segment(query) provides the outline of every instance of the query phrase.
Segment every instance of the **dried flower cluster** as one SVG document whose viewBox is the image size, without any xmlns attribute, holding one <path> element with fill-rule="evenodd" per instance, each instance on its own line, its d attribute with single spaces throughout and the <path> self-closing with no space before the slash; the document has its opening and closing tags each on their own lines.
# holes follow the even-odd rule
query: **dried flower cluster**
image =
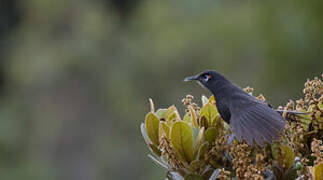
<svg viewBox="0 0 323 180">
<path fill-rule="evenodd" d="M 192 178 L 203 179 L 219 179 L 223 180 L 234 179 L 254 179 L 259 180 L 271 178 L 276 179 L 296 178 L 300 179 L 323 179 L 321 172 L 323 168 L 323 147 L 322 143 L 323 131 L 323 85 L 322 80 L 317 77 L 312 80 L 308 80 L 305 84 L 304 92 L 304 98 L 294 101 L 290 100 L 284 107 L 279 107 L 279 109 L 287 111 L 297 111 L 301 113 L 293 116 L 289 113 L 283 113 L 282 115 L 287 121 L 286 127 L 278 140 L 271 145 L 267 144 L 264 149 L 257 146 L 249 146 L 245 141 L 239 142 L 235 140 L 228 142 L 231 132 L 228 124 L 223 121 L 216 108 L 216 103 L 213 96 L 209 98 L 202 96 L 202 107 L 193 102 L 194 96 L 188 95 L 181 101 L 186 109 L 184 117 L 181 118 L 175 106 L 164 109 L 155 110 L 154 104 L 151 100 L 151 111 L 147 114 L 145 122 L 141 127 L 143 136 L 154 156 L 149 156 L 168 171 L 167 176 L 168 179 L 188 179 Z M 253 88 L 248 87 L 243 90 L 252 95 Z M 265 97 L 260 94 L 256 98 L 263 101 L 266 101 Z"/>
<path fill-rule="evenodd" d="M 316 158 L 315 159 L 314 163 L 315 165 L 321 163 L 323 163 L 323 147 L 322 140 L 320 140 L 314 139 L 311 144 L 312 156 Z"/>
<path fill-rule="evenodd" d="M 210 151 L 209 152 L 210 157 L 214 158 L 217 161 L 222 161 L 223 156 L 224 156 L 226 151 L 228 148 L 227 139 L 224 135 L 220 135 L 219 138 L 215 139 L 216 140 L 212 143 L 212 147 Z"/>
<path fill-rule="evenodd" d="M 248 146 L 249 145 L 244 142 L 236 145 L 231 146 L 230 149 L 230 153 L 233 157 L 233 168 L 235 169 L 236 177 L 239 179 L 253 179 L 260 180 L 264 179 L 263 175 L 264 169 L 265 171 L 264 155 L 259 152 L 258 154 L 257 152 L 255 156 L 252 156 L 252 147 Z"/>
<path fill-rule="evenodd" d="M 182 99 L 182 102 L 183 104 L 186 108 L 186 112 L 190 111 L 189 110 L 189 107 L 191 107 L 195 110 L 197 111 L 200 110 L 200 109 L 197 104 L 193 102 L 194 98 L 192 95 L 187 95 L 186 97 Z"/>
<path fill-rule="evenodd" d="M 165 158 L 167 163 L 168 164 L 169 164 L 171 168 L 169 169 L 179 169 L 184 167 L 183 163 L 180 161 L 170 143 L 168 137 L 167 139 L 165 135 L 163 135 L 161 139 L 160 144 L 158 148 L 159 148 L 161 152 L 161 156 Z"/>
<path fill-rule="evenodd" d="M 244 175 L 249 175 L 246 173 L 248 170 L 248 166 L 250 165 L 251 161 L 251 160 L 249 157 L 251 153 L 251 149 L 250 148 L 246 143 L 242 143 L 235 146 L 231 146 L 230 151 L 230 153 L 234 158 L 232 162 L 233 162 L 233 168 L 236 169 L 236 174 L 237 178 L 242 179 L 246 176 Z"/>
<path fill-rule="evenodd" d="M 251 95 L 252 95 L 252 94 L 254 90 L 254 89 L 248 86 L 245 88 L 243 88 L 243 90 Z"/>
<path fill-rule="evenodd" d="M 229 180 L 230 178 L 231 172 L 226 170 L 223 168 L 221 170 L 220 168 L 219 174 L 217 178 L 220 180 Z"/>
</svg>

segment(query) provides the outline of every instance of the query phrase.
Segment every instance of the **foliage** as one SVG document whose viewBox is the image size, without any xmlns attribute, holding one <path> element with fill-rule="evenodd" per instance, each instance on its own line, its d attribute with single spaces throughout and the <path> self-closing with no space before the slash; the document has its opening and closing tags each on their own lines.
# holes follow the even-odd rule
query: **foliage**
<svg viewBox="0 0 323 180">
<path fill-rule="evenodd" d="M 146 117 L 145 123 L 141 125 L 142 134 L 153 155 L 149 156 L 157 163 L 163 167 L 168 171 L 167 175 L 167 179 L 229 179 L 233 178 L 242 179 L 322 179 L 323 157 L 323 146 L 322 142 L 323 130 L 323 83 L 321 79 L 316 78 L 313 80 L 308 80 L 305 84 L 304 92 L 305 98 L 295 102 L 291 101 L 284 107 L 279 107 L 280 109 L 289 110 L 294 110 L 308 113 L 291 117 L 288 113 L 283 113 L 284 118 L 288 120 L 286 127 L 278 140 L 271 145 L 267 143 L 264 149 L 256 145 L 251 147 L 246 142 L 228 141 L 231 132 L 229 126 L 220 116 L 216 108 L 216 102 L 212 95 L 209 99 L 202 95 L 202 108 L 193 102 L 193 96 L 188 95 L 182 101 L 186 109 L 186 112 L 182 120 L 175 106 L 164 109 L 155 110 L 152 100 L 150 100 L 151 106 L 151 110 Z M 245 91 L 252 94 L 253 88 L 244 88 Z M 265 100 L 264 96 L 260 95 L 257 98 L 261 100 Z"/>
</svg>

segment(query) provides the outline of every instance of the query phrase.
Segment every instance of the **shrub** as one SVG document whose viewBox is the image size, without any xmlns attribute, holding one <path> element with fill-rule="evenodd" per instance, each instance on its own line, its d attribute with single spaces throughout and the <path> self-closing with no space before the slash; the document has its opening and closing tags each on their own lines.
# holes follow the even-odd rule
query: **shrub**
<svg viewBox="0 0 323 180">
<path fill-rule="evenodd" d="M 229 143 L 228 138 L 231 134 L 229 126 L 220 116 L 215 105 L 216 103 L 213 96 L 209 98 L 202 96 L 202 107 L 193 102 L 193 96 L 187 95 L 182 101 L 185 107 L 185 114 L 182 118 L 174 105 L 165 109 L 159 109 L 155 111 L 154 102 L 150 99 L 151 110 L 146 116 L 145 122 L 141 124 L 141 129 L 142 135 L 152 154 L 148 156 L 155 162 L 167 170 L 167 179 L 230 179 L 234 178 L 241 179 L 308 179 L 323 180 L 323 146 L 322 142 L 323 132 L 323 85 L 322 80 L 316 77 L 312 80 L 308 80 L 303 91 L 304 95 L 304 99 L 300 99 L 295 102 L 291 100 L 283 107 L 279 107 L 279 109 L 298 111 L 308 113 L 301 115 L 291 115 L 287 113 L 283 113 L 284 118 L 288 120 L 285 128 L 279 139 L 272 144 L 266 144 L 265 147 L 253 146 L 249 146 L 245 141 L 239 142 L 235 140 Z M 252 95 L 253 88 L 245 88 L 244 90 Z M 265 101 L 265 97 L 259 94 L 258 99 Z"/>
</svg>

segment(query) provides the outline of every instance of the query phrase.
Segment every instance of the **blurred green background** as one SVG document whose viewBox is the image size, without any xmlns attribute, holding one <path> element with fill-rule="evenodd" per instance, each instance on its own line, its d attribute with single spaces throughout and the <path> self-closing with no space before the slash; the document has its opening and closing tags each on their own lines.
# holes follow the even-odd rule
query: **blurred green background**
<svg viewBox="0 0 323 180">
<path fill-rule="evenodd" d="M 301 98 L 303 85 L 307 78 L 318 76 L 323 72 L 323 0 L 252 1 L 208 0 L 199 1 L 141 0 L 0 0 L 0 154 L 0 179 L 66 180 L 155 179 L 164 179 L 165 171 L 157 166 L 146 156 L 148 151 L 141 136 L 139 127 L 149 109 L 148 97 L 153 98 L 157 107 L 167 107 L 175 103 L 183 114 L 181 99 L 187 94 L 195 95 L 198 103 L 200 95 L 210 93 L 193 83 L 184 83 L 183 78 L 206 69 L 216 69 L 241 87 L 251 86 L 255 88 L 255 94 L 263 93 L 269 102 L 275 106 L 286 104 L 287 100 Z"/>
</svg>

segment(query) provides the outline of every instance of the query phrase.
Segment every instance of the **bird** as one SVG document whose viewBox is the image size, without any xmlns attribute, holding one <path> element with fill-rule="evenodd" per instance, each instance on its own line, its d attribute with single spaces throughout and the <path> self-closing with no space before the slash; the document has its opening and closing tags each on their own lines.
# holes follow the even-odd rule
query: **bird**
<svg viewBox="0 0 323 180">
<path fill-rule="evenodd" d="M 229 124 L 233 137 L 240 141 L 245 140 L 248 144 L 252 146 L 256 143 L 263 147 L 265 142 L 271 144 L 280 137 L 279 136 L 285 126 L 286 121 L 282 116 L 283 111 L 274 109 L 273 110 L 272 106 L 264 101 L 259 100 L 246 92 L 231 82 L 221 74 L 214 70 L 207 70 L 194 76 L 186 77 L 183 81 L 196 81 L 203 87 L 211 91 L 214 96 L 216 102 L 216 106 L 221 117 L 225 122 Z M 288 113 L 300 114 L 299 112 L 289 111 Z"/>
</svg>

